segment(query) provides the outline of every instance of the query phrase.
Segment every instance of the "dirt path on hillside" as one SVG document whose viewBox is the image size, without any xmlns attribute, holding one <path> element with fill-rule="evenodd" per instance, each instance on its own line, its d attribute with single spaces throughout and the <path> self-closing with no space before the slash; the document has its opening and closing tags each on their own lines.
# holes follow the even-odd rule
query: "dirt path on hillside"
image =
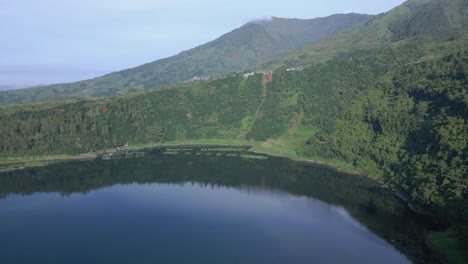
<svg viewBox="0 0 468 264">
<path fill-rule="evenodd" d="M 252 126 L 252 128 L 258 118 L 259 117 L 261 108 L 264 103 L 266 99 L 267 91 L 267 83 L 271 82 L 273 78 L 273 75 L 271 74 L 264 74 L 264 75 L 262 79 L 262 99 L 256 110 L 253 121 Z"/>
</svg>

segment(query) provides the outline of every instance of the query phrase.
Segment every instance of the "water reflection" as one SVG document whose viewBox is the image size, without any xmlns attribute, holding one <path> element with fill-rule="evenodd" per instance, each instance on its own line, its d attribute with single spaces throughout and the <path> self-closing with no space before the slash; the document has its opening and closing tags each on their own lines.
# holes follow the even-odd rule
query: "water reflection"
<svg viewBox="0 0 468 264">
<path fill-rule="evenodd" d="M 276 263 L 308 263 L 312 259 L 317 262 L 338 261 L 337 257 L 342 255 L 344 263 L 354 259 L 367 262 L 380 255 L 380 263 L 398 263 L 406 260 L 390 249 L 389 242 L 414 259 L 423 259 L 423 252 L 418 243 L 422 230 L 419 223 L 407 209 L 386 190 L 367 178 L 338 173 L 331 169 L 293 162 L 284 159 L 250 160 L 233 157 L 175 155 L 128 160 L 77 162 L 62 163 L 42 168 L 34 168 L 0 174 L 0 195 L 8 197 L 0 202 L 1 215 L 19 215 L 50 220 L 45 214 L 49 208 L 51 214 L 62 218 L 63 223 L 81 226 L 83 222 L 75 222 L 80 219 L 91 226 L 99 226 L 99 220 L 109 219 L 110 214 L 118 219 L 115 229 L 107 230 L 105 237 L 117 239 L 113 233 L 133 237 L 121 231 L 126 220 L 141 227 L 155 226 L 140 219 L 142 217 L 156 221 L 158 225 L 174 230 L 173 224 L 177 223 L 177 235 L 187 239 L 199 238 L 217 240 L 214 232 L 227 232 L 230 250 L 219 248 L 220 252 L 229 252 L 233 255 L 248 255 L 251 259 L 238 259 L 243 263 L 253 261 Z M 65 201 L 49 194 L 33 194 L 34 202 L 17 194 L 28 195 L 35 193 L 58 193 L 68 197 Z M 9 224 L 7 217 L 0 220 L 2 226 L 10 224 L 10 229 L 0 228 L 0 230 L 12 230 L 17 219 L 12 218 Z M 257 254 L 271 249 L 278 254 L 263 258 Z M 57 208 L 69 212 L 73 217 L 57 215 Z M 175 235 L 159 229 L 154 235 L 165 234 L 166 239 Z M 221 254 L 216 257 L 203 259 L 210 262 L 214 260 L 225 262 Z M 255 242 L 246 242 L 245 234 L 250 232 L 258 237 L 247 239 Z M 218 223 L 233 227 L 232 231 L 226 231 Z M 122 210 L 139 219 L 123 217 Z M 256 250 L 247 254 L 246 243 Z M 193 243 L 183 250 L 195 251 Z M 317 255 L 317 251 L 310 248 L 319 248 L 326 253 Z M 92 221 L 79 213 L 90 216 L 90 209 L 93 213 Z M 338 249 L 342 251 L 336 256 L 330 252 Z M 205 232 L 191 230 L 194 225 Z M 358 251 L 363 249 L 376 251 L 363 253 Z M 256 243 L 265 244 L 261 251 Z M 287 260 L 283 256 L 297 255 Z M 154 215 L 165 215 L 163 220 Z M 250 221 L 249 225 L 244 224 L 243 219 Z M 29 232 L 37 233 L 32 226 Z M 210 227 L 218 230 L 204 230 Z M 82 192 L 88 195 L 75 195 Z M 162 243 L 154 240 L 150 243 Z M 99 214 L 100 209 L 106 214 Z M 236 246 L 235 241 L 243 247 Z M 143 239 L 139 236 L 132 239 Z"/>
</svg>

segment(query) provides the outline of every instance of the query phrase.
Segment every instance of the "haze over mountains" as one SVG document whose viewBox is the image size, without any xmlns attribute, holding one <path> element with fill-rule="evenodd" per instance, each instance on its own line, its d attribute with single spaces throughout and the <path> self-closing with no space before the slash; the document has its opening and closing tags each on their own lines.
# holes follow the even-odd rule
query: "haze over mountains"
<svg viewBox="0 0 468 264">
<path fill-rule="evenodd" d="M 228 33 L 213 41 L 181 53 L 175 56 L 149 63 L 138 67 L 113 73 L 94 79 L 68 84 L 61 84 L 29 89 L 0 93 L 0 103 L 22 103 L 50 98 L 81 97 L 87 98 L 92 97 L 114 95 L 131 89 L 152 88 L 163 85 L 173 84 L 189 80 L 195 77 L 205 77 L 234 72 L 239 72 L 270 60 L 283 53 L 319 41 L 347 28 L 371 18 L 373 16 L 350 13 L 334 15 L 325 18 L 307 19 L 294 19 L 274 18 L 250 22 L 243 26 Z"/>
<path fill-rule="evenodd" d="M 14 88 L 13 87 L 8 85 L 0 85 L 0 91 L 10 90 Z"/>
</svg>

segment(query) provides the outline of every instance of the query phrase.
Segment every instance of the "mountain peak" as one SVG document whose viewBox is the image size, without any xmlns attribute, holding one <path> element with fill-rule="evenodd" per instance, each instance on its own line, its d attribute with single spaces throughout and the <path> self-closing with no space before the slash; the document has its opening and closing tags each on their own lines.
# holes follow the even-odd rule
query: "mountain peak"
<svg viewBox="0 0 468 264">
<path fill-rule="evenodd" d="M 314 63 L 327 60 L 338 54 L 359 50 L 367 49 L 374 46 L 386 43 L 391 43 L 415 37 L 427 36 L 432 37 L 447 37 L 449 33 L 456 35 L 461 32 L 465 32 L 468 27 L 468 0 L 407 0 L 402 4 L 387 12 L 376 16 L 364 22 L 316 43 L 310 44 L 299 50 L 293 51 L 265 64 L 259 67 L 277 67 L 300 64 Z"/>
</svg>

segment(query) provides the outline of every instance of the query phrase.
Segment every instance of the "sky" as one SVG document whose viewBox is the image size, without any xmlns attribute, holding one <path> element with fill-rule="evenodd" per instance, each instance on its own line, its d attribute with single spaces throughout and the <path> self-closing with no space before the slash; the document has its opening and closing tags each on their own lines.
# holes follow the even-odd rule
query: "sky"
<svg viewBox="0 0 468 264">
<path fill-rule="evenodd" d="M 68 82 L 97 77 L 107 73 L 137 66 L 142 64 L 174 55 L 215 39 L 250 21 L 267 17 L 300 18 L 307 19 L 326 16 L 338 13 L 354 13 L 378 14 L 389 10 L 404 2 L 404 0 L 329 0 L 325 1 L 313 0 L 289 0 L 285 1 L 257 0 L 87 0 L 0 0 L 0 90 L 2 85 L 10 85 L 18 88 L 35 85 Z"/>
</svg>

